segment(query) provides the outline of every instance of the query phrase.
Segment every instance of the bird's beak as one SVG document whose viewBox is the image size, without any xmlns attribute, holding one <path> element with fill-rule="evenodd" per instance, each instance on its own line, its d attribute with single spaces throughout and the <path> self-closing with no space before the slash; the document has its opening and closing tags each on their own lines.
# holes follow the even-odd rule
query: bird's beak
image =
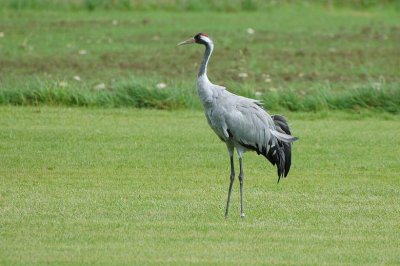
<svg viewBox="0 0 400 266">
<path fill-rule="evenodd" d="M 190 39 L 184 41 L 177 44 L 178 46 L 183 45 L 191 44 L 195 43 L 195 39 L 194 38 L 190 38 Z"/>
</svg>

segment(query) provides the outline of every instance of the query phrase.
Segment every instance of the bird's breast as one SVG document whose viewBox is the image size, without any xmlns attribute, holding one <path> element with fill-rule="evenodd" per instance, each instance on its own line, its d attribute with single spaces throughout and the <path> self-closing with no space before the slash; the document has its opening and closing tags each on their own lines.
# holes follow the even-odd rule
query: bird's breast
<svg viewBox="0 0 400 266">
<path fill-rule="evenodd" d="M 216 134 L 224 141 L 228 141 L 229 139 L 229 135 L 227 132 L 227 127 L 226 122 L 223 115 L 219 109 L 218 107 L 214 106 L 213 107 L 206 109 L 205 114 L 206 117 L 209 125 Z"/>
</svg>

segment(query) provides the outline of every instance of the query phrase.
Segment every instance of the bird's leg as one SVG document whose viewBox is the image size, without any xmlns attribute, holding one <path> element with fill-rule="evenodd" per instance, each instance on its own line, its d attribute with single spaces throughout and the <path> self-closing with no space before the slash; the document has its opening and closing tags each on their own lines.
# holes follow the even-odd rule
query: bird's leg
<svg viewBox="0 0 400 266">
<path fill-rule="evenodd" d="M 241 217 L 244 218 L 245 216 L 243 202 L 243 185 L 244 179 L 242 163 L 242 157 L 239 157 L 240 173 L 239 173 L 240 191 L 240 195 L 241 213 Z"/>
<path fill-rule="evenodd" d="M 231 173 L 230 178 L 230 182 L 228 194 L 226 208 L 225 214 L 225 218 L 227 218 L 228 214 L 230 199 L 232 188 L 235 176 L 234 164 L 233 157 L 233 153 L 231 153 L 230 156 Z"/>
</svg>

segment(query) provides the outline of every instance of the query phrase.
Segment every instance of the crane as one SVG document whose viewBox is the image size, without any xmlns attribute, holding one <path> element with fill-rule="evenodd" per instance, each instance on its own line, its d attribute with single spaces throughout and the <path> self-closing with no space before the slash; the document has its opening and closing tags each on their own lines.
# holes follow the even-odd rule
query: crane
<svg viewBox="0 0 400 266">
<path fill-rule="evenodd" d="M 228 217 L 229 206 L 233 183 L 235 178 L 234 158 L 233 157 L 235 148 L 239 159 L 239 171 L 241 218 L 245 217 L 243 202 L 243 186 L 244 182 L 243 163 L 243 154 L 247 151 L 255 151 L 258 155 L 262 155 L 273 164 L 277 166 L 278 184 L 281 177 L 286 177 L 289 172 L 291 164 L 291 143 L 297 140 L 297 137 L 292 136 L 286 119 L 280 115 L 269 115 L 263 107 L 260 101 L 236 95 L 226 90 L 226 88 L 210 82 L 207 76 L 207 66 L 214 47 L 212 39 L 206 33 L 198 33 L 193 37 L 178 44 L 178 45 L 197 44 L 205 45 L 205 52 L 200 67 L 197 78 L 197 88 L 199 97 L 204 109 L 208 123 L 212 129 L 221 140 L 226 143 L 230 159 L 230 167 L 231 171 L 229 187 L 225 212 L 225 218 Z"/>
</svg>

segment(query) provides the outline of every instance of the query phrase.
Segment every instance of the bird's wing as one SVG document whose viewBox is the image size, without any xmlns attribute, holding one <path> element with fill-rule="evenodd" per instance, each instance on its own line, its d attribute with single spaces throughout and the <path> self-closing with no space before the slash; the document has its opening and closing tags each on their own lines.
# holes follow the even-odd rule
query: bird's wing
<svg viewBox="0 0 400 266">
<path fill-rule="evenodd" d="M 260 105 L 260 103 L 255 100 L 235 95 L 230 93 L 221 94 L 221 99 L 219 103 L 223 112 L 224 122 L 226 127 L 226 131 L 230 139 L 244 147 L 253 150 L 267 158 L 273 165 L 277 165 L 277 170 L 279 178 L 287 176 L 291 163 L 291 142 L 295 141 L 297 138 L 290 135 L 290 131 L 286 121 L 283 117 L 277 116 L 271 117 Z"/>
<path fill-rule="evenodd" d="M 235 95 L 227 95 L 227 97 L 223 100 L 226 110 L 224 116 L 227 129 L 233 139 L 244 146 L 262 152 L 263 148 L 268 150 L 268 145 L 271 145 L 271 140 L 275 139 L 270 132 L 275 130 L 275 125 L 270 115 L 261 107 L 259 102 L 255 100 Z"/>
<path fill-rule="evenodd" d="M 287 136 L 276 131 L 275 123 L 273 121 L 271 117 L 262 106 L 261 102 L 257 100 L 236 95 L 228 91 L 223 87 L 213 84 L 212 94 L 209 100 L 210 104 L 205 106 L 206 116 L 211 127 L 218 136 L 225 140 L 231 137 L 232 133 L 235 133 L 234 138 L 238 143 L 242 143 L 245 147 L 251 145 L 255 147 L 256 143 L 260 149 L 263 148 L 259 145 L 267 145 L 269 140 L 277 138 L 285 142 L 290 141 L 290 136 Z M 272 133 L 274 137 L 270 137 Z"/>
</svg>

